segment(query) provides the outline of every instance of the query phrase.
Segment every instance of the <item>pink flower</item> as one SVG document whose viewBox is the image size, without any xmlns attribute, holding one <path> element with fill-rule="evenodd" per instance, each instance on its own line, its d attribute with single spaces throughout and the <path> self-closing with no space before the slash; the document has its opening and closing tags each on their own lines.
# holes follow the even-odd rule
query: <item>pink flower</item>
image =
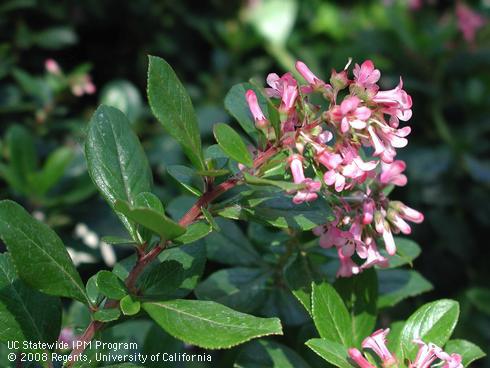
<svg viewBox="0 0 490 368">
<path fill-rule="evenodd" d="M 302 158 L 298 155 L 292 155 L 289 159 L 289 163 L 294 183 L 297 184 L 302 184 L 306 187 L 297 191 L 295 196 L 293 198 L 293 203 L 298 204 L 305 202 L 309 202 L 317 199 L 319 195 L 315 194 L 320 190 L 321 186 L 321 182 L 315 181 L 310 178 L 305 178 L 303 169 Z"/>
<path fill-rule="evenodd" d="M 61 69 L 58 63 L 53 59 L 49 59 L 45 60 L 45 68 L 47 72 L 56 75 L 60 75 L 61 73 Z"/>
<path fill-rule="evenodd" d="M 355 64 L 353 72 L 355 78 L 354 79 L 355 83 L 365 88 L 371 87 L 373 85 L 377 83 L 380 78 L 380 71 L 374 68 L 374 63 L 370 60 L 365 60 L 361 65 Z"/>
<path fill-rule="evenodd" d="M 391 204 L 398 212 L 400 216 L 404 219 L 415 223 L 419 223 L 423 222 L 424 218 L 424 215 L 420 212 L 412 208 L 407 206 L 403 203 L 399 201 L 392 201 Z"/>
<path fill-rule="evenodd" d="M 383 214 L 379 211 L 377 211 L 374 216 L 375 224 L 375 228 L 378 234 L 382 236 L 384 241 L 386 250 L 388 254 L 392 256 L 396 254 L 396 247 L 392 233 L 388 222 L 384 218 Z"/>
<path fill-rule="evenodd" d="M 259 128 L 266 128 L 269 124 L 268 120 L 265 117 L 258 103 L 257 97 L 254 91 L 249 89 L 246 93 L 246 100 L 249 106 L 249 108 L 252 114 L 255 121 L 256 126 Z"/>
<path fill-rule="evenodd" d="M 342 163 L 343 159 L 341 155 L 337 153 L 333 153 L 326 149 L 324 149 L 315 156 L 316 160 L 326 167 L 327 168 L 331 170 L 336 168 Z"/>
<path fill-rule="evenodd" d="M 85 94 L 94 94 L 96 91 L 96 87 L 93 83 L 90 76 L 88 75 L 83 75 L 75 77 L 71 83 L 71 90 L 74 95 L 78 97 L 80 97 Z"/>
<path fill-rule="evenodd" d="M 382 162 L 381 167 L 381 172 L 379 180 L 382 184 L 393 184 L 399 186 L 405 186 L 407 182 L 407 177 L 402 173 L 406 168 L 406 163 L 400 160 L 396 160 L 391 163 L 386 163 Z"/>
<path fill-rule="evenodd" d="M 429 368 L 432 362 L 436 360 L 438 355 L 442 350 L 442 349 L 435 345 L 431 343 L 427 345 L 421 339 L 416 339 L 413 341 L 419 345 L 419 349 L 416 357 L 414 362 L 409 364 L 409 368 Z"/>
<path fill-rule="evenodd" d="M 458 22 L 458 26 L 460 30 L 463 34 L 465 40 L 470 43 L 474 42 L 477 30 L 483 26 L 486 22 L 485 18 L 476 12 L 472 10 L 469 6 L 463 3 L 458 1 L 456 7 L 456 14 Z"/>
<path fill-rule="evenodd" d="M 326 84 L 324 81 L 320 79 L 314 74 L 311 71 L 303 62 L 297 60 L 296 64 L 296 68 L 297 70 L 301 75 L 313 88 L 314 89 L 320 89 L 326 86 Z"/>
<path fill-rule="evenodd" d="M 395 148 L 402 148 L 408 144 L 408 140 L 405 138 L 411 131 L 410 127 L 405 127 L 401 129 L 397 129 L 390 127 L 387 125 L 371 124 L 367 129 L 370 139 L 369 143 L 374 147 L 374 151 L 373 156 L 379 156 L 382 161 L 386 163 L 390 163 L 393 162 L 396 152 Z"/>
<path fill-rule="evenodd" d="M 396 363 L 396 359 L 391 353 L 388 349 L 386 345 L 386 337 L 389 332 L 389 329 L 380 329 L 375 331 L 372 335 L 364 339 L 361 345 L 365 349 L 367 348 L 373 350 L 379 357 L 382 361 L 384 366 L 388 366 Z"/>
<path fill-rule="evenodd" d="M 298 96 L 298 92 L 297 81 L 292 77 L 291 73 L 287 73 L 280 77 L 275 73 L 270 73 L 267 78 L 267 82 L 270 87 L 265 89 L 268 97 L 272 97 L 281 98 L 281 104 L 279 110 L 283 112 L 288 112 L 294 107 L 296 100 Z"/>
<path fill-rule="evenodd" d="M 367 107 L 363 106 L 359 107 L 361 100 L 356 96 L 349 96 L 344 99 L 340 105 L 333 108 L 331 113 L 332 117 L 335 121 L 340 121 L 340 129 L 343 134 L 348 131 L 349 127 L 353 127 L 355 129 L 364 129 L 367 125 L 366 121 L 370 118 L 371 114 L 371 110 Z"/>
<path fill-rule="evenodd" d="M 340 266 L 338 271 L 337 272 L 336 276 L 339 277 L 351 277 L 352 275 L 359 274 L 361 270 L 359 266 L 355 263 L 352 260 L 350 256 L 346 256 L 344 255 L 341 247 L 339 247 L 338 250 L 338 255 L 340 262 Z"/>
<path fill-rule="evenodd" d="M 363 225 L 367 225 L 371 223 L 373 220 L 374 213 L 375 207 L 375 201 L 369 198 L 363 202 L 363 214 L 362 221 Z"/>
<path fill-rule="evenodd" d="M 461 355 L 454 353 L 450 355 L 444 351 L 440 351 L 439 353 L 436 352 L 437 357 L 442 360 L 444 361 L 444 366 L 443 364 L 441 368 L 463 368 L 462 359 Z"/>
<path fill-rule="evenodd" d="M 348 353 L 351 359 L 361 368 L 377 368 L 368 361 L 367 360 L 358 349 L 354 348 L 350 348 L 349 350 L 348 348 Z"/>
<path fill-rule="evenodd" d="M 381 106 L 381 110 L 385 113 L 393 116 L 392 126 L 398 126 L 398 119 L 403 121 L 407 121 L 411 118 L 412 114 L 412 100 L 410 96 L 403 89 L 403 82 L 401 77 L 398 86 L 391 90 L 383 91 L 378 91 L 373 98 L 374 102 Z"/>
<path fill-rule="evenodd" d="M 378 250 L 375 242 L 373 238 L 367 237 L 364 242 L 357 245 L 357 253 L 360 258 L 366 260 L 361 266 L 362 269 L 367 269 L 376 265 L 378 265 L 381 267 L 385 267 L 389 265 L 388 259 L 382 256 Z"/>
<path fill-rule="evenodd" d="M 71 347 L 76 338 L 75 334 L 74 333 L 73 328 L 66 327 L 62 329 L 59 336 L 58 341 L 69 345 Z"/>
</svg>

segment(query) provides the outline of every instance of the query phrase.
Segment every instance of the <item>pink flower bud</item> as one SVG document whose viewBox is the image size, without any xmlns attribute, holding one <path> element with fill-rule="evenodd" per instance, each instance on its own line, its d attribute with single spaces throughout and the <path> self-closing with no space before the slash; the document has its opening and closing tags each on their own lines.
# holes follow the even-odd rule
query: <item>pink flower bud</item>
<svg viewBox="0 0 490 368">
<path fill-rule="evenodd" d="M 299 61 L 296 62 L 296 67 L 297 71 L 301 74 L 304 79 L 315 88 L 319 88 L 325 85 L 325 82 L 320 79 L 314 74 L 311 71 L 303 62 Z"/>
<path fill-rule="evenodd" d="M 348 353 L 351 359 L 361 368 L 377 368 L 368 361 L 367 360 L 358 349 L 354 348 L 350 348 L 349 350 L 348 348 Z"/>
<path fill-rule="evenodd" d="M 360 65 L 356 64 L 353 71 L 355 83 L 365 88 L 373 85 L 379 80 L 380 76 L 380 71 L 374 68 L 374 63 L 370 60 L 366 60 Z"/>
<path fill-rule="evenodd" d="M 363 202 L 363 214 L 362 221 L 363 225 L 365 225 L 369 224 L 373 221 L 375 206 L 375 202 L 371 199 L 369 199 Z"/>
<path fill-rule="evenodd" d="M 254 91 L 249 89 L 246 93 L 246 100 L 249 106 L 249 108 L 252 114 L 255 121 L 256 126 L 260 129 L 262 129 L 268 127 L 269 123 L 267 119 L 265 117 L 258 103 L 257 97 Z"/>
<path fill-rule="evenodd" d="M 47 72 L 56 75 L 60 75 L 61 73 L 61 69 L 58 63 L 53 59 L 47 59 L 45 62 L 45 68 Z"/>
</svg>

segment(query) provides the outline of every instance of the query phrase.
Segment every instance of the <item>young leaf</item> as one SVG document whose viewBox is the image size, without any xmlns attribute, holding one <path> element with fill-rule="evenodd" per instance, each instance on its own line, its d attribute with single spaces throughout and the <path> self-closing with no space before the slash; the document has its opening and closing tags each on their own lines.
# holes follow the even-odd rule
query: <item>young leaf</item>
<svg viewBox="0 0 490 368">
<path fill-rule="evenodd" d="M 312 283 L 312 310 L 313 320 L 318 331 L 321 337 L 328 340 L 339 343 L 345 346 L 352 346 L 353 341 L 351 320 L 346 307 L 340 296 L 330 284 L 324 282 L 320 284 Z"/>
<path fill-rule="evenodd" d="M 60 329 L 61 323 L 61 304 L 59 298 L 49 296 L 29 288 L 23 281 L 19 279 L 15 271 L 14 265 L 8 253 L 0 254 L 0 341 L 4 342 L 11 341 L 29 341 L 52 342 L 57 340 Z"/>
<path fill-rule="evenodd" d="M 269 272 L 256 268 L 252 268 L 236 267 L 238 268 L 223 269 L 212 274 L 204 281 L 198 285 L 194 292 L 199 299 L 216 301 L 239 311 L 249 313 L 258 309 L 265 300 L 267 296 L 266 284 L 271 275 Z"/>
<path fill-rule="evenodd" d="M 260 318 L 238 312 L 217 303 L 209 301 L 189 300 L 178 299 L 170 301 L 143 303 L 143 308 L 157 324 L 173 336 L 183 341 L 203 348 L 212 349 L 228 348 L 258 337 L 276 334 L 282 335 L 282 328 L 278 318 Z"/>
<path fill-rule="evenodd" d="M 372 332 L 375 326 L 377 317 L 377 307 L 378 285 L 376 273 L 373 269 L 368 269 L 358 275 L 348 278 L 343 278 L 337 279 L 334 285 L 344 301 L 349 311 L 351 316 L 353 336 L 355 344 L 360 344 L 364 338 Z"/>
<path fill-rule="evenodd" d="M 309 368 L 310 366 L 304 361 L 302 357 L 293 350 L 286 346 L 270 340 L 263 339 L 259 339 L 246 344 L 246 345 L 240 352 L 234 365 L 234 368 Z"/>
<path fill-rule="evenodd" d="M 470 342 L 465 340 L 456 339 L 454 340 L 449 340 L 445 346 L 444 349 L 448 354 L 457 353 L 462 356 L 462 363 L 464 367 L 466 367 L 473 362 L 486 356 L 486 354 L 476 345 Z"/>
<path fill-rule="evenodd" d="M 202 170 L 206 168 L 204 162 L 201 146 L 201 142 L 197 118 L 190 98 L 186 91 L 173 70 L 167 62 L 159 57 L 149 56 L 148 85 L 148 100 L 153 113 L 166 130 L 182 147 L 185 153 L 192 163 L 196 168 Z"/>
<path fill-rule="evenodd" d="M 0 201 L 0 237 L 7 246 L 20 278 L 32 287 L 48 294 L 73 298 L 85 303 L 89 302 L 80 277 L 72 262 L 70 257 L 64 245 L 55 232 L 46 225 L 34 219 L 18 204 L 9 200 Z"/>
<path fill-rule="evenodd" d="M 113 273 L 109 271 L 103 270 L 97 274 L 96 284 L 99 291 L 108 298 L 113 299 L 119 300 L 127 295 L 127 291 L 124 285 L 120 279 Z"/>
<path fill-rule="evenodd" d="M 317 354 L 331 364 L 337 367 L 342 368 L 352 368 L 352 366 L 347 359 L 348 355 L 346 347 L 336 342 L 325 339 L 321 339 L 315 338 L 316 339 L 311 339 L 306 342 L 306 345 L 310 348 Z"/>
<path fill-rule="evenodd" d="M 121 312 L 119 309 L 115 308 L 112 308 L 108 309 L 101 309 L 95 312 L 93 316 L 94 320 L 107 323 L 119 319 Z"/>
<path fill-rule="evenodd" d="M 456 301 L 445 299 L 436 301 L 425 304 L 412 314 L 406 322 L 401 334 L 400 343 L 397 354 L 398 357 L 403 356 L 407 359 L 413 360 L 418 349 L 417 345 L 413 343 L 413 339 L 418 338 L 427 343 L 431 342 L 439 346 L 443 346 L 449 339 L 457 322 L 459 315 L 459 305 Z"/>
<path fill-rule="evenodd" d="M 432 284 L 416 271 L 400 269 L 390 269 L 386 270 L 378 270 L 379 282 L 379 289 L 378 308 L 384 308 L 396 305 L 396 304 L 404 299 L 432 290 Z"/>
<path fill-rule="evenodd" d="M 151 208 L 143 207 L 132 207 L 128 202 L 120 200 L 116 200 L 115 206 L 115 210 L 120 212 L 128 219 L 147 228 L 160 236 L 162 240 L 171 240 L 185 233 L 185 228 L 184 228 L 169 218 L 163 213 Z"/>
<path fill-rule="evenodd" d="M 234 129 L 227 124 L 219 123 L 215 124 L 213 130 L 215 138 L 219 145 L 226 154 L 233 159 L 238 162 L 243 164 L 248 167 L 253 167 L 253 159 L 245 144 L 239 135 Z"/>
<path fill-rule="evenodd" d="M 133 131 L 127 118 L 117 109 L 102 105 L 95 112 L 89 124 L 85 148 L 89 174 L 103 196 L 113 209 L 117 200 L 121 200 L 133 205 L 137 194 L 151 191 L 152 179 L 151 171 L 146 156 L 138 139 Z M 117 213 L 120 219 L 134 240 L 140 241 L 136 226 L 123 214 Z"/>
<path fill-rule="evenodd" d="M 175 179 L 177 183 L 183 187 L 189 192 L 194 195 L 198 197 L 202 194 L 203 182 L 201 177 L 197 176 L 195 171 L 188 167 L 181 165 L 172 165 L 167 167 L 167 172 L 171 177 Z"/>
<path fill-rule="evenodd" d="M 120 302 L 120 308 L 123 314 L 129 316 L 135 315 L 135 314 L 139 313 L 141 304 L 139 300 L 135 300 L 130 296 L 132 295 L 127 295 L 121 299 Z"/>
<path fill-rule="evenodd" d="M 186 232 L 173 240 L 174 243 L 182 244 L 186 244 L 194 242 L 204 237 L 209 234 L 212 230 L 211 226 L 207 222 L 203 221 L 198 221 L 186 227 Z"/>
</svg>

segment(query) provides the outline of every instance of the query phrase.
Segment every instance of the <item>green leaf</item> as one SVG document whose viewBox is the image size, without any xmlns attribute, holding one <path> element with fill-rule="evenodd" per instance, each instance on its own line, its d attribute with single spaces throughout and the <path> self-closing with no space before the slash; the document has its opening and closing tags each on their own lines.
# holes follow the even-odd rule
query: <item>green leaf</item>
<svg viewBox="0 0 490 368">
<path fill-rule="evenodd" d="M 215 124 L 213 130 L 215 138 L 219 145 L 226 154 L 231 158 L 240 163 L 241 163 L 250 168 L 253 166 L 253 159 L 245 144 L 238 133 L 231 127 L 227 124 L 223 123 Z"/>
<path fill-rule="evenodd" d="M 119 300 L 127 295 L 127 291 L 122 281 L 113 273 L 109 271 L 103 270 L 98 272 L 96 282 L 97 287 L 100 292 L 107 297 L 111 299 Z"/>
<path fill-rule="evenodd" d="M 337 342 L 324 339 L 320 339 L 316 338 L 314 339 L 310 339 L 305 344 L 317 354 L 328 362 L 333 365 L 342 368 L 352 368 L 352 365 L 348 362 L 347 358 L 348 356 L 347 349 L 348 348 Z"/>
<path fill-rule="evenodd" d="M 292 202 L 292 198 L 281 192 L 267 191 L 248 191 L 240 194 L 238 198 L 234 198 L 225 203 L 220 205 L 216 210 L 217 214 L 221 216 L 233 219 L 252 220 L 280 228 L 288 228 L 301 230 L 305 231 L 310 230 L 332 219 L 332 212 L 326 201 L 319 199 L 311 203 L 305 203 L 297 205 Z"/>
<path fill-rule="evenodd" d="M 221 232 L 214 232 L 207 236 L 205 240 L 208 258 L 212 260 L 226 264 L 248 266 L 260 263 L 260 256 L 235 222 L 217 218 L 216 220 L 221 229 Z"/>
<path fill-rule="evenodd" d="M 421 249 L 419 245 L 413 241 L 409 239 L 400 237 L 394 237 L 397 249 L 397 253 L 393 256 L 389 257 L 384 249 L 381 249 L 381 253 L 389 258 L 389 268 L 397 268 L 403 265 L 408 264 L 411 266 L 414 259 L 416 259 L 421 254 Z"/>
<path fill-rule="evenodd" d="M 284 285 L 277 285 L 274 287 L 268 289 L 267 298 L 263 306 L 260 310 L 260 314 L 270 317 L 278 317 L 285 324 L 289 326 L 302 326 L 310 320 L 309 316 L 300 303 Z"/>
<path fill-rule="evenodd" d="M 444 350 L 449 354 L 456 353 L 462 355 L 462 363 L 464 367 L 466 367 L 473 362 L 486 356 L 486 354 L 482 351 L 480 347 L 470 342 L 465 340 L 456 339 L 454 340 L 449 340 L 445 346 Z"/>
<path fill-rule="evenodd" d="M 159 300 L 181 298 L 187 296 L 196 286 L 204 270 L 206 259 L 206 252 L 204 242 L 197 242 L 195 243 L 169 249 L 161 253 L 156 260 L 147 267 L 141 276 L 137 285 L 145 297 L 158 298 Z"/>
<path fill-rule="evenodd" d="M 256 177 L 244 172 L 244 177 L 245 181 L 249 184 L 255 185 L 259 185 L 274 186 L 280 188 L 285 191 L 291 191 L 300 189 L 304 186 L 290 182 L 274 180 L 273 180 Z"/>
<path fill-rule="evenodd" d="M 285 281 L 293 294 L 306 309 L 310 315 L 312 314 L 311 307 L 311 303 L 312 283 L 315 281 L 319 281 L 318 274 L 317 276 L 311 266 L 307 255 L 301 252 L 300 252 L 292 262 L 286 266 L 284 273 Z"/>
<path fill-rule="evenodd" d="M 143 102 L 139 90 L 130 82 L 126 80 L 114 80 L 104 86 L 100 94 L 100 103 L 109 106 L 117 108 L 127 116 L 130 122 L 134 123 L 141 115 L 143 111 Z"/>
<path fill-rule="evenodd" d="M 173 240 L 173 242 L 180 244 L 186 244 L 194 242 L 208 235 L 212 230 L 211 226 L 207 222 L 203 221 L 198 221 L 186 227 L 186 232 Z"/>
<path fill-rule="evenodd" d="M 117 320 L 121 316 L 121 312 L 119 309 L 115 308 L 112 308 L 108 309 L 103 309 L 96 311 L 93 315 L 94 320 L 106 323 L 109 322 Z"/>
<path fill-rule="evenodd" d="M 230 171 L 226 169 L 214 169 L 210 170 L 200 170 L 196 171 L 196 174 L 202 176 L 217 177 L 226 175 L 230 173 Z"/>
<path fill-rule="evenodd" d="M 148 100 L 153 113 L 163 126 L 166 131 L 181 145 L 185 153 L 195 167 L 202 170 L 206 168 L 204 162 L 201 146 L 201 142 L 197 118 L 190 98 L 186 91 L 173 70 L 167 62 L 159 57 L 149 56 L 148 85 Z"/>
<path fill-rule="evenodd" d="M 213 230 L 219 232 L 222 230 L 216 221 L 213 216 L 206 207 L 201 207 L 201 211 L 204 217 Z"/>
<path fill-rule="evenodd" d="M 133 299 L 131 295 L 127 295 L 121 299 L 120 302 L 120 308 L 123 314 L 128 316 L 132 316 L 138 313 L 139 313 L 140 309 L 141 306 L 140 301 L 136 300 Z"/>
<path fill-rule="evenodd" d="M 377 316 L 377 309 L 378 285 L 376 273 L 375 269 L 369 269 L 364 271 L 360 274 L 349 278 L 343 278 L 337 279 L 334 285 L 336 289 L 341 296 L 350 314 L 352 325 L 351 329 L 353 332 L 354 344 L 360 345 L 363 339 L 371 333 L 375 327 Z"/>
<path fill-rule="evenodd" d="M 135 198 L 134 203 L 134 208 L 147 208 L 155 211 L 158 213 L 164 214 L 164 208 L 162 203 L 158 197 L 154 194 L 150 192 L 143 192 L 138 194 Z M 139 223 L 138 221 L 134 221 L 138 224 L 138 232 L 145 243 L 150 244 L 153 236 L 152 230 Z M 117 207 L 117 201 L 116 204 Z"/>
<path fill-rule="evenodd" d="M 246 344 L 246 345 L 240 352 L 234 365 L 234 368 L 309 368 L 310 366 L 295 351 L 284 345 L 270 340 L 260 339 Z"/>
<path fill-rule="evenodd" d="M 146 156 L 138 139 L 133 131 L 127 118 L 117 109 L 102 105 L 95 112 L 89 124 L 85 146 L 85 150 L 89 173 L 94 183 L 111 207 L 114 208 L 116 200 L 125 201 L 134 206 L 136 196 L 141 192 L 151 192 L 152 178 L 151 171 Z M 123 214 L 117 214 L 133 239 L 139 242 L 140 238 L 135 225 Z"/>
<path fill-rule="evenodd" d="M 387 346 L 389 351 L 396 351 L 399 345 L 401 336 L 401 333 L 405 324 L 405 321 L 396 321 L 391 323 L 390 327 L 389 337 L 387 340 Z"/>
<path fill-rule="evenodd" d="M 8 253 L 0 254 L 0 341 L 4 343 L 8 341 L 29 341 L 54 342 L 58 337 L 61 325 L 61 304 L 59 298 L 46 295 L 30 288 L 17 276 L 14 265 Z"/>
<path fill-rule="evenodd" d="M 277 334 L 282 335 L 282 329 L 278 318 L 260 318 L 238 312 L 217 303 L 209 301 L 191 300 L 174 300 L 170 301 L 147 303 L 143 303 L 143 308 L 157 324 L 173 336 L 183 341 L 203 348 L 212 349 L 228 348 L 257 337 Z"/>
<path fill-rule="evenodd" d="M 469 289 L 466 293 L 467 297 L 471 302 L 474 305 L 481 311 L 489 315 L 490 315 L 490 289 L 486 288 L 477 287 Z"/>
<path fill-rule="evenodd" d="M 320 284 L 312 283 L 312 310 L 313 320 L 318 331 L 321 337 L 328 340 L 339 343 L 345 346 L 352 346 L 353 341 L 351 320 L 346 307 L 340 296 L 337 292 L 330 284 L 324 282 Z"/>
<path fill-rule="evenodd" d="M 78 40 L 77 35 L 72 28 L 64 26 L 57 27 L 51 27 L 47 29 L 33 34 L 34 38 L 34 42 L 39 46 L 47 49 L 54 50 L 61 49 L 68 46 L 76 44 Z"/>
<path fill-rule="evenodd" d="M 167 167 L 167 173 L 173 178 L 183 187 L 189 192 L 194 195 L 198 197 L 202 195 L 203 182 L 201 177 L 197 176 L 194 170 L 188 167 L 181 165 L 172 165 Z"/>
<path fill-rule="evenodd" d="M 60 147 L 52 153 L 49 156 L 41 171 L 35 174 L 33 181 L 35 184 L 35 189 L 37 193 L 44 194 L 56 184 L 63 176 L 68 166 L 74 158 L 74 153 L 72 149 L 65 147 Z"/>
<path fill-rule="evenodd" d="M 88 280 L 86 284 L 86 289 L 87 295 L 89 302 L 93 305 L 97 305 L 102 301 L 103 297 L 99 290 L 98 286 L 97 285 L 97 278 L 98 274 L 91 276 Z"/>
<path fill-rule="evenodd" d="M 379 289 L 378 308 L 384 308 L 396 305 L 398 303 L 404 299 L 418 295 L 433 289 L 432 284 L 416 271 L 400 269 L 393 269 L 389 270 L 378 270 L 379 284 Z"/>
<path fill-rule="evenodd" d="M 162 240 L 171 240 L 185 233 L 185 228 L 167 217 L 164 213 L 151 208 L 143 207 L 132 207 L 128 202 L 116 199 L 115 210 L 120 212 L 127 218 L 147 228 L 160 236 Z"/>
<path fill-rule="evenodd" d="M 447 299 L 443 299 L 425 304 L 408 318 L 402 331 L 400 339 L 400 343 L 397 354 L 398 357 L 402 356 L 413 361 L 419 347 L 412 342 L 415 338 L 419 338 L 423 341 L 427 343 L 431 342 L 439 346 L 443 346 L 449 339 L 457 322 L 459 315 L 459 304 L 455 301 Z"/>
<path fill-rule="evenodd" d="M 46 225 L 34 219 L 18 204 L 9 200 L 0 201 L 0 237 L 7 246 L 20 278 L 32 287 L 47 294 L 68 297 L 87 303 L 87 296 L 80 277 L 72 262 L 70 257 L 64 245 L 55 232 Z"/>
<path fill-rule="evenodd" d="M 9 171 L 9 175 L 17 187 L 15 189 L 24 192 L 29 190 L 29 178 L 37 168 L 37 156 L 36 154 L 34 140 L 30 132 L 22 126 L 18 125 L 13 125 L 6 131 L 6 140 L 10 162 Z"/>
<path fill-rule="evenodd" d="M 229 307 L 242 312 L 252 312 L 258 309 L 265 300 L 267 296 L 266 284 L 271 275 L 269 272 L 260 269 L 252 268 L 237 267 L 218 271 L 212 274 L 204 281 L 198 285 L 194 292 L 199 299 L 216 301 Z"/>
<path fill-rule="evenodd" d="M 111 245 L 130 244 L 135 244 L 137 243 L 133 240 L 120 237 L 116 236 L 105 236 L 101 238 L 101 241 Z"/>
</svg>

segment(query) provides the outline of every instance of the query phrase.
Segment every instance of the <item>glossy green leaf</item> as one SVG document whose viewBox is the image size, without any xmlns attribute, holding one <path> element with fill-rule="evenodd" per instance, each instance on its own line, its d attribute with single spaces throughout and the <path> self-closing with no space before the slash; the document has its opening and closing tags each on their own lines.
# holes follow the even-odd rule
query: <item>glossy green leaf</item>
<svg viewBox="0 0 490 368">
<path fill-rule="evenodd" d="M 97 305 L 102 301 L 103 297 L 103 295 L 101 294 L 97 285 L 97 273 L 89 278 L 86 284 L 86 290 L 88 299 L 92 305 Z"/>
<path fill-rule="evenodd" d="M 109 271 L 103 270 L 98 272 L 96 282 L 97 287 L 100 292 L 107 297 L 111 299 L 119 300 L 127 295 L 127 291 L 122 281 L 113 273 Z"/>
<path fill-rule="evenodd" d="M 211 301 L 189 300 L 175 300 L 161 302 L 143 303 L 143 308 L 157 324 L 173 336 L 187 343 L 209 349 L 228 348 L 257 337 L 278 334 L 283 334 L 279 318 L 260 318 L 235 311 L 227 307 Z"/>
<path fill-rule="evenodd" d="M 121 299 L 120 302 L 120 308 L 123 314 L 129 316 L 135 315 L 135 314 L 139 313 L 141 305 L 139 300 L 135 300 L 131 295 L 127 295 Z"/>
<path fill-rule="evenodd" d="M 418 338 L 427 343 L 431 342 L 439 346 L 443 346 L 449 339 L 456 325 L 459 315 L 459 305 L 456 301 L 444 299 L 425 304 L 409 317 L 405 324 L 401 334 L 397 357 L 403 356 L 413 361 L 419 346 L 413 343 L 413 339 Z"/>
<path fill-rule="evenodd" d="M 462 359 L 462 363 L 465 368 L 473 362 L 486 356 L 485 352 L 483 352 L 481 348 L 474 344 L 468 341 L 459 339 L 449 340 L 443 349 L 449 354 L 456 353 L 461 355 Z"/>
<path fill-rule="evenodd" d="M 101 238 L 101 241 L 111 245 L 130 244 L 136 244 L 136 242 L 134 240 L 128 239 L 122 237 L 114 236 L 105 236 Z"/>
<path fill-rule="evenodd" d="M 58 338 L 61 325 L 61 303 L 59 298 L 46 295 L 30 288 L 17 276 L 14 265 L 8 253 L 0 254 L 0 342 L 14 341 L 53 342 Z"/>
<path fill-rule="evenodd" d="M 334 285 L 336 289 L 342 298 L 349 312 L 352 325 L 351 329 L 353 332 L 354 343 L 359 345 L 365 337 L 371 334 L 375 326 L 377 317 L 377 309 L 378 283 L 375 269 L 367 269 L 360 274 L 349 278 L 341 278 L 337 279 Z"/>
<path fill-rule="evenodd" d="M 32 287 L 48 294 L 73 298 L 86 303 L 87 301 L 86 293 L 79 275 L 73 264 L 65 246 L 55 232 L 46 225 L 34 219 L 18 204 L 9 200 L 0 201 L 0 237 L 7 246 L 20 278 Z M 34 261 L 36 266 L 32 267 Z"/>
<path fill-rule="evenodd" d="M 305 344 L 317 354 L 328 362 L 333 365 L 340 368 L 352 368 L 352 365 L 348 361 L 348 356 L 347 349 L 348 348 L 337 342 L 324 339 L 320 339 L 316 338 L 314 339 L 310 339 Z"/>
<path fill-rule="evenodd" d="M 335 289 L 329 284 L 325 282 L 320 284 L 312 283 L 312 310 L 313 320 L 318 331 L 321 337 L 328 340 L 339 343 L 345 346 L 351 346 L 353 342 L 352 323 L 347 309 L 342 299 Z"/>
<path fill-rule="evenodd" d="M 214 169 L 210 170 L 200 170 L 196 171 L 196 174 L 202 176 L 217 177 L 226 175 L 230 173 L 230 171 L 226 169 Z"/>
<path fill-rule="evenodd" d="M 178 184 L 185 188 L 187 191 L 196 196 L 202 195 L 203 182 L 201 178 L 197 176 L 194 170 L 188 167 L 181 165 L 172 165 L 167 167 L 167 172 L 170 176 L 176 180 Z"/>
<path fill-rule="evenodd" d="M 93 315 L 94 320 L 107 323 L 108 322 L 114 321 L 118 319 L 121 315 L 121 311 L 119 309 L 115 308 L 111 308 L 109 309 L 101 309 L 95 312 Z"/>
<path fill-rule="evenodd" d="M 166 131 L 181 145 L 185 153 L 195 167 L 200 170 L 205 169 L 204 159 L 202 153 L 200 136 L 197 118 L 190 98 L 186 91 L 173 70 L 167 62 L 159 57 L 149 56 L 148 85 L 148 100 L 153 113 L 163 126 Z"/>
<path fill-rule="evenodd" d="M 264 339 L 259 339 L 246 344 L 239 354 L 234 364 L 234 368 L 309 368 L 310 366 L 304 361 L 302 357 L 293 350 L 286 346 L 270 340 Z"/>
<path fill-rule="evenodd" d="M 208 258 L 225 264 L 249 266 L 260 262 L 260 256 L 235 222 L 217 218 L 216 220 L 221 229 L 221 232 L 214 232 L 208 235 L 205 240 L 207 249 Z"/>
<path fill-rule="evenodd" d="M 151 192 L 152 174 L 146 156 L 137 137 L 133 131 L 127 118 L 117 109 L 102 105 L 95 112 L 89 124 L 85 146 L 85 150 L 89 173 L 93 181 L 110 206 L 114 208 L 117 200 L 125 201 L 134 206 L 136 196 L 141 192 Z M 134 240 L 140 241 L 135 224 L 122 214 L 117 214 Z"/>
<path fill-rule="evenodd" d="M 167 217 L 163 212 L 160 212 L 152 208 L 142 207 L 132 207 L 128 202 L 120 200 L 116 200 L 115 209 L 123 214 L 127 218 L 141 225 L 159 235 L 164 240 L 171 240 L 185 233 L 185 228 Z"/>
<path fill-rule="evenodd" d="M 269 272 L 260 269 L 252 268 L 236 267 L 238 268 L 223 269 L 212 274 L 204 281 L 197 286 L 194 292 L 199 299 L 206 300 L 211 300 L 225 305 L 233 309 L 243 312 L 250 313 L 258 309 L 265 300 L 267 295 L 266 283 L 271 275 Z"/>
<path fill-rule="evenodd" d="M 194 242 L 208 235 L 212 230 L 211 226 L 206 222 L 202 221 L 198 221 L 186 227 L 185 233 L 179 236 L 172 241 L 179 244 L 186 244 Z"/>
<path fill-rule="evenodd" d="M 413 262 L 421 253 L 421 249 L 419 245 L 410 239 L 399 237 L 394 237 L 397 249 L 396 255 L 389 257 L 389 268 L 397 268 L 403 265 L 407 264 L 411 266 Z M 386 250 L 382 249 L 381 252 L 384 256 L 387 256 Z"/>
<path fill-rule="evenodd" d="M 270 317 L 278 317 L 284 325 L 293 326 L 300 326 L 310 321 L 310 318 L 301 304 L 284 285 L 275 285 L 274 287 L 268 289 L 267 298 L 263 306 L 259 311 L 262 315 Z"/>
<path fill-rule="evenodd" d="M 238 162 L 243 164 L 248 167 L 253 167 L 253 159 L 245 144 L 242 139 L 236 131 L 231 127 L 227 124 L 222 123 L 214 124 L 213 133 L 214 131 L 214 136 L 219 145 L 226 154 L 231 158 Z"/>
<path fill-rule="evenodd" d="M 416 271 L 400 269 L 393 269 L 389 270 L 378 270 L 379 284 L 379 289 L 378 308 L 384 308 L 396 305 L 398 303 L 406 298 L 415 296 L 431 290 L 433 289 L 432 284 Z"/>
<path fill-rule="evenodd" d="M 138 89 L 130 82 L 126 80 L 113 80 L 104 86 L 100 94 L 100 103 L 109 106 L 117 108 L 127 116 L 130 122 L 134 123 L 141 115 L 143 111 L 143 103 L 141 95 Z"/>
</svg>

